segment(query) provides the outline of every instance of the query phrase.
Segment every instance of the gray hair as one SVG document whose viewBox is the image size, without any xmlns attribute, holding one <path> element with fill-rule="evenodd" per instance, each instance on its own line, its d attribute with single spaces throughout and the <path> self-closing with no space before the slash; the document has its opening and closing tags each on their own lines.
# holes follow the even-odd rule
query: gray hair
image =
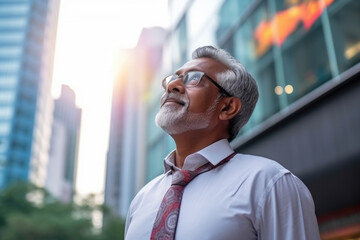
<svg viewBox="0 0 360 240">
<path fill-rule="evenodd" d="M 233 140 L 237 135 L 241 128 L 247 123 L 249 119 L 252 114 L 257 102 L 259 96 L 258 89 L 256 82 L 252 76 L 247 71 L 243 65 L 226 51 L 222 49 L 218 49 L 212 46 L 205 46 L 196 49 L 192 54 L 192 59 L 195 59 L 205 57 L 210 58 L 221 63 L 230 69 L 224 72 L 218 73 L 216 77 L 219 84 L 232 95 L 239 98 L 241 100 L 242 106 L 240 111 L 234 118 L 230 120 L 230 127 L 229 131 L 230 135 L 229 141 Z"/>
</svg>

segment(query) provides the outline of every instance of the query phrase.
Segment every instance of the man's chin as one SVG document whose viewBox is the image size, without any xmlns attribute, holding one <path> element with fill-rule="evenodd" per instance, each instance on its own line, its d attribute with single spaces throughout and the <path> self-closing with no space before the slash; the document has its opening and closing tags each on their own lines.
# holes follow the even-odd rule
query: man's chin
<svg viewBox="0 0 360 240">
<path fill-rule="evenodd" d="M 174 124 L 170 124 L 159 121 L 156 121 L 156 125 L 161 128 L 163 128 L 161 129 L 167 133 L 167 134 L 172 135 L 180 133 L 181 131 L 176 130 L 177 127 L 174 126 Z"/>
<path fill-rule="evenodd" d="M 180 130 L 176 128 L 179 128 L 179 116 L 176 117 L 174 113 L 165 113 L 160 110 L 156 116 L 155 119 L 155 124 L 159 127 L 163 129 L 164 131 L 170 135 L 173 134 L 175 134 Z"/>
</svg>

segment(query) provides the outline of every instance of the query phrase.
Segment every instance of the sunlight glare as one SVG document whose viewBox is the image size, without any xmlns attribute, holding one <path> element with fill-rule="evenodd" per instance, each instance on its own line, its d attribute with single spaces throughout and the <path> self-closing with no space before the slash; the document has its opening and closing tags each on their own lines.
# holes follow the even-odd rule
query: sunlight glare
<svg viewBox="0 0 360 240">
<path fill-rule="evenodd" d="M 143 27 L 157 26 L 168 27 L 167 0 L 156 0 L 152 1 L 140 0 L 125 1 L 113 0 L 61 0 L 60 7 L 54 68 L 52 93 L 54 98 L 58 98 L 62 83 L 68 85 L 75 91 L 77 104 L 82 110 L 82 116 L 77 177 L 77 191 L 81 194 L 95 193 L 100 194 L 104 191 L 105 166 L 106 156 L 108 148 L 112 87 L 115 75 L 115 63 L 122 48 L 134 48 Z"/>
</svg>

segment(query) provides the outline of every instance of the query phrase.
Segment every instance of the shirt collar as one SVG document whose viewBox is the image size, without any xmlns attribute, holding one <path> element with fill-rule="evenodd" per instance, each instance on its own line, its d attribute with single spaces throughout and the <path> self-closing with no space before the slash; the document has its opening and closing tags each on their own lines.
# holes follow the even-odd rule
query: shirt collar
<svg viewBox="0 0 360 240">
<path fill-rule="evenodd" d="M 222 139 L 206 147 L 201 150 L 186 157 L 183 169 L 194 170 L 207 162 L 209 162 L 214 165 L 216 165 L 225 158 L 234 152 L 229 143 L 227 139 Z M 165 173 L 172 169 L 180 169 L 175 166 L 175 149 L 164 159 L 164 167 Z"/>
</svg>

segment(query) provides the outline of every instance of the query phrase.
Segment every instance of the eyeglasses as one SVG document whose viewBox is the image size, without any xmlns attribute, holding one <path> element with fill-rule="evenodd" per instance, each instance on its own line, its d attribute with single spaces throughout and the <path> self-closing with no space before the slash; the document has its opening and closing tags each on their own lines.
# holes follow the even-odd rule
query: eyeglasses
<svg viewBox="0 0 360 240">
<path fill-rule="evenodd" d="M 207 75 L 203 72 L 197 71 L 191 71 L 183 75 L 179 75 L 175 74 L 169 76 L 163 79 L 162 84 L 163 89 L 167 89 L 169 84 L 173 81 L 177 79 L 181 78 L 183 83 L 186 88 L 196 87 L 199 84 L 203 77 L 207 79 L 212 83 L 223 93 L 228 97 L 232 97 L 233 96 L 229 93 L 214 80 Z"/>
</svg>

